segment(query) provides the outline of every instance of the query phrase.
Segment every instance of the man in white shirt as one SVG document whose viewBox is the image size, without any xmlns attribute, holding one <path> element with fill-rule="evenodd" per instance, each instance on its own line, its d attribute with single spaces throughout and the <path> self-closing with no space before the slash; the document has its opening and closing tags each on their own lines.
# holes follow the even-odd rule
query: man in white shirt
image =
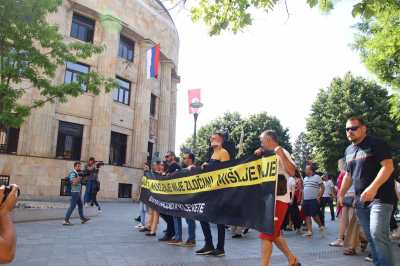
<svg viewBox="0 0 400 266">
<path fill-rule="evenodd" d="M 320 211 L 319 207 L 321 202 L 321 198 L 324 192 L 324 185 L 321 177 L 315 173 L 314 167 L 311 165 L 306 166 L 306 175 L 304 179 L 303 207 L 304 213 L 306 217 L 307 233 L 303 235 L 311 238 L 312 234 L 312 217 L 319 226 L 320 230 L 323 231 L 324 227 L 321 221 L 320 216 Z"/>
<path fill-rule="evenodd" d="M 325 190 L 321 199 L 321 222 L 325 227 L 325 207 L 329 205 L 331 216 L 331 220 L 334 221 L 335 217 L 335 215 L 333 203 L 333 198 L 335 194 L 335 187 L 329 175 L 326 174 L 322 177 Z"/>
</svg>

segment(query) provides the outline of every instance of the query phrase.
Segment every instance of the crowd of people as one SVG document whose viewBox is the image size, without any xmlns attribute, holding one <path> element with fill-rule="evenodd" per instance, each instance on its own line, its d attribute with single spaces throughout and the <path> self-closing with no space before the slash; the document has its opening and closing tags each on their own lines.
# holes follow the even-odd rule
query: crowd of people
<svg viewBox="0 0 400 266">
<path fill-rule="evenodd" d="M 289 266 L 301 266 L 297 256 L 292 252 L 283 236 L 282 231 L 294 231 L 311 240 L 313 236 L 313 220 L 321 232 L 325 231 L 326 222 L 325 208 L 329 207 L 331 220 L 339 219 L 337 239 L 331 242 L 329 246 L 343 248 L 343 254 L 349 256 L 356 255 L 359 249 L 363 251 L 369 250 L 370 254 L 366 259 L 376 266 L 395 266 L 392 241 L 400 239 L 400 230 L 396 220 L 397 207 L 400 196 L 400 175 L 393 162 L 390 147 L 381 139 L 367 135 L 367 127 L 362 118 L 353 117 L 347 120 L 345 131 L 350 144 L 345 151 L 344 158 L 339 160 L 338 166 L 340 173 L 335 183 L 328 174 L 319 174 L 316 165 L 310 161 L 303 171 L 297 168 L 289 152 L 280 146 L 275 132 L 271 130 L 264 131 L 260 136 L 261 147 L 254 152 L 257 157 L 273 152 L 277 155 L 278 165 L 278 180 L 275 201 L 274 233 L 270 234 L 260 232 L 261 246 L 261 266 L 269 266 L 273 245 L 277 246 L 287 258 Z M 82 224 L 90 220 L 83 214 L 83 204 L 94 204 L 101 210 L 95 196 L 99 190 L 98 171 L 102 164 L 91 157 L 85 170 L 81 172 L 81 162 L 74 163 L 74 169 L 67 177 L 71 194 L 70 204 L 65 217 L 64 225 L 72 225 L 69 218 L 77 205 Z M 174 217 L 161 213 L 141 203 L 140 208 L 140 224 L 136 227 L 150 238 L 157 235 L 160 217 L 167 223 L 163 235 L 159 240 L 175 246 L 196 247 L 196 220 L 184 219 L 188 226 L 187 239 L 183 240 L 182 217 Z M 16 245 L 15 231 L 10 214 L 18 198 L 18 187 L 14 185 L 7 187 L 0 187 L 0 263 L 11 261 L 15 255 Z M 204 237 L 204 246 L 197 250 L 195 254 L 221 257 L 225 255 L 225 231 L 229 227 L 234 238 L 244 237 L 249 229 L 244 227 L 217 224 L 218 235 L 216 246 L 214 243 L 209 223 L 201 220 L 200 224 Z M 173 151 L 165 155 L 164 160 L 145 165 L 145 171 L 151 171 L 160 175 L 166 175 L 180 171 L 191 171 L 195 166 L 195 155 L 189 152 L 183 156 L 182 164 L 180 165 Z M 209 160 L 200 166 L 204 168 L 230 160 L 232 155 L 223 147 L 225 136 L 218 133 L 211 136 L 210 141 L 212 150 Z M 82 183 L 86 184 L 85 198 L 82 203 Z M 333 207 L 336 201 L 336 213 Z"/>
<path fill-rule="evenodd" d="M 308 162 L 304 170 L 297 168 L 290 154 L 280 146 L 275 131 L 268 130 L 260 135 L 261 148 L 255 151 L 255 155 L 262 156 L 265 151 L 273 151 L 277 154 L 279 175 L 283 175 L 286 179 L 287 190 L 284 195 L 276 194 L 275 217 L 275 229 L 273 235 L 259 233 L 262 244 L 261 265 L 269 265 L 273 243 L 287 256 L 289 265 L 300 265 L 298 259 L 290 250 L 281 233 L 292 231 L 309 239 L 313 236 L 313 220 L 321 233 L 325 231 L 327 219 L 338 220 L 339 233 L 337 239 L 328 244 L 333 247 L 343 247 L 343 254 L 349 256 L 356 255 L 359 249 L 364 252 L 369 247 L 370 253 L 365 259 L 377 265 L 394 265 L 392 246 L 391 241 L 400 239 L 400 231 L 395 216 L 398 212 L 397 203 L 400 198 L 399 174 L 395 171 L 390 149 L 383 140 L 367 135 L 367 128 L 362 118 L 350 118 L 346 124 L 346 134 L 351 143 L 347 149 L 344 157 L 338 161 L 339 175 L 336 180 L 328 174 L 318 172 L 316 163 Z M 136 227 L 150 237 L 156 237 L 160 215 L 167 225 L 164 235 L 158 240 L 171 245 L 186 247 L 196 247 L 196 221 L 186 219 L 188 239 L 184 241 L 182 237 L 182 218 L 161 214 L 141 203 L 139 223 Z M 195 253 L 199 255 L 225 256 L 225 233 L 227 229 L 231 231 L 233 238 L 242 238 L 248 233 L 249 228 L 219 224 L 217 228 L 218 242 L 214 245 L 209 223 L 200 222 L 206 244 Z M 178 171 L 189 171 L 195 167 L 195 155 L 189 152 L 183 155 L 183 163 L 179 164 L 174 152 L 168 152 L 162 161 L 156 161 L 145 165 L 145 170 L 154 172 L 160 175 L 166 175 Z M 210 140 L 212 151 L 209 161 L 202 164 L 202 167 L 230 160 L 231 156 L 224 146 L 224 133 L 211 135 Z M 330 214 L 326 215 L 327 206 Z"/>
</svg>

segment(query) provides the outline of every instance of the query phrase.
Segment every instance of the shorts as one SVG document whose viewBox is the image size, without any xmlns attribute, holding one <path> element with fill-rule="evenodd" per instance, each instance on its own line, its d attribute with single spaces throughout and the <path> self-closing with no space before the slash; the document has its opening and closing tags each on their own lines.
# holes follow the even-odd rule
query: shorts
<svg viewBox="0 0 400 266">
<path fill-rule="evenodd" d="M 313 200 L 304 200 L 303 204 L 303 208 L 305 216 L 308 217 L 313 217 L 318 215 L 319 213 L 319 205 L 317 200 L 315 199 L 311 199 Z"/>
<path fill-rule="evenodd" d="M 281 231 L 281 227 L 285 219 L 286 214 L 288 209 L 288 203 L 286 203 L 278 200 L 276 201 L 275 216 L 278 220 L 274 220 L 274 233 L 272 234 L 262 233 L 262 231 L 259 235 L 259 239 L 266 240 L 273 241 L 280 236 Z"/>
</svg>

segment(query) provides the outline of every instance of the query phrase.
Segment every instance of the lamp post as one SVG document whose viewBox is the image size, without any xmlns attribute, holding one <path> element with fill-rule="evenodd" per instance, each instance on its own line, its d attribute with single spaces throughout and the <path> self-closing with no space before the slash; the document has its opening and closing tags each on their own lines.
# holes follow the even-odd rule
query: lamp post
<svg viewBox="0 0 400 266">
<path fill-rule="evenodd" d="M 191 106 L 194 110 L 193 114 L 194 116 L 194 125 L 193 142 L 193 153 L 195 153 L 197 148 L 196 146 L 197 130 L 197 121 L 199 114 L 199 109 L 204 105 L 200 102 L 198 101 L 191 103 Z"/>
</svg>

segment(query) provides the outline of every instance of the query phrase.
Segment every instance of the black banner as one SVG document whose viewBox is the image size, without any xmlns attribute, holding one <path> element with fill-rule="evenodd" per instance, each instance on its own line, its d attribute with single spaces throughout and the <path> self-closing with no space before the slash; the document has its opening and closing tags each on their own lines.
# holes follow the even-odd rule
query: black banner
<svg viewBox="0 0 400 266">
<path fill-rule="evenodd" d="M 169 215 L 220 224 L 241 226 L 255 229 L 259 231 L 272 234 L 274 230 L 275 195 L 277 175 L 277 159 L 275 154 L 261 158 L 253 156 L 245 157 L 237 160 L 233 160 L 219 164 L 218 167 L 208 167 L 204 170 L 197 168 L 190 171 L 182 171 L 166 176 L 162 176 L 149 173 L 144 174 L 140 200 L 150 207 L 155 209 L 159 212 Z"/>
</svg>

